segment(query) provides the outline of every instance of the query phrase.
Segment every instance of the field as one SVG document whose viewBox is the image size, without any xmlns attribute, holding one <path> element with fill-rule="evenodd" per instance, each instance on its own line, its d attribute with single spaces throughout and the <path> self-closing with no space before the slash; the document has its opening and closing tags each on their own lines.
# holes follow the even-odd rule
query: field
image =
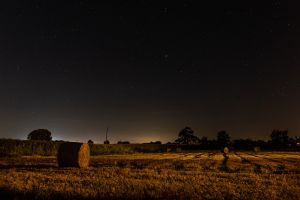
<svg viewBox="0 0 300 200">
<path fill-rule="evenodd" d="M 145 154 L 112 155 L 92 156 L 91 165 L 88 169 L 66 168 L 62 169 L 57 167 L 55 156 L 44 157 L 40 156 L 8 156 L 0 158 L 0 199 L 300 199 L 300 153 L 294 152 L 230 152 L 226 158 L 219 152 L 203 152 L 194 153 L 167 153 Z"/>
</svg>

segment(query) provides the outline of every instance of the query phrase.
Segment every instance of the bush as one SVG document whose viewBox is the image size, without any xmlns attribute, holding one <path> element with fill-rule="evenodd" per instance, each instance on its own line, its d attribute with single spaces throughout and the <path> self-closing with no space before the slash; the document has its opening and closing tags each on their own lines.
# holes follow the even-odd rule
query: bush
<svg viewBox="0 0 300 200">
<path fill-rule="evenodd" d="M 36 155 L 49 156 L 53 156 L 57 154 L 57 151 L 59 147 L 62 142 L 44 141 L 35 140 L 27 141 L 18 140 L 6 139 L 0 139 L 0 154 L 3 155 Z"/>
</svg>

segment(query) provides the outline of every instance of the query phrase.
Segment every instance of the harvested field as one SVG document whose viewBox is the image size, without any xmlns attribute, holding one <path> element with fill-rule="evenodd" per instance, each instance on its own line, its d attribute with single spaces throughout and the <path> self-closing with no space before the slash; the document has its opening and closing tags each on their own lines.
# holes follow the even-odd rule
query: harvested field
<svg viewBox="0 0 300 200">
<path fill-rule="evenodd" d="M 294 152 L 229 152 L 229 158 L 225 163 L 223 154 L 218 152 L 200 152 L 196 153 L 177 153 L 114 155 L 92 156 L 90 167 L 85 169 L 73 168 L 58 168 L 55 157 L 26 156 L 20 157 L 0 157 L 0 199 L 30 199 L 34 198 L 41 199 L 154 199 L 300 199 L 300 153 Z"/>
</svg>

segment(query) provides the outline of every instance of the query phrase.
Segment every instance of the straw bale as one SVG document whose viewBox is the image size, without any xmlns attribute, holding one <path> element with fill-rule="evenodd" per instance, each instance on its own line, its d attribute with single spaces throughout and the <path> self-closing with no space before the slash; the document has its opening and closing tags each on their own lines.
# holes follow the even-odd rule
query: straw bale
<svg viewBox="0 0 300 200">
<path fill-rule="evenodd" d="M 79 143 L 73 142 L 66 142 L 62 144 L 61 144 L 59 148 L 57 156 L 58 166 L 61 167 L 74 167 L 85 168 L 89 166 L 90 158 L 90 149 L 88 144 Z"/>
</svg>

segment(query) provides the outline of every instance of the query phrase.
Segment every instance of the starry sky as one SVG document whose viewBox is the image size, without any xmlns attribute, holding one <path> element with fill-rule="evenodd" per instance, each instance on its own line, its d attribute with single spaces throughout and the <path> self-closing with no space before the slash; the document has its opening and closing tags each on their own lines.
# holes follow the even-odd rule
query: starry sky
<svg viewBox="0 0 300 200">
<path fill-rule="evenodd" d="M 105 139 L 105 130 L 109 127 L 109 140 L 114 143 L 120 140 L 128 140 L 132 142 L 173 141 L 184 126 L 191 126 L 199 137 L 214 138 L 219 130 L 227 130 L 233 139 L 243 138 L 268 139 L 272 129 L 288 129 L 292 137 L 300 134 L 300 49 L 299 16 L 296 6 L 282 0 L 262 1 L 258 3 L 254 1 L 197 1 L 190 0 L 168 1 L 127 0 L 119 1 L 51 1 L 39 0 L 1 2 L 0 12 L 0 137 L 25 139 L 30 131 L 40 128 L 50 129 L 55 140 L 84 141 L 91 139 L 97 143 L 102 143 Z"/>
</svg>

